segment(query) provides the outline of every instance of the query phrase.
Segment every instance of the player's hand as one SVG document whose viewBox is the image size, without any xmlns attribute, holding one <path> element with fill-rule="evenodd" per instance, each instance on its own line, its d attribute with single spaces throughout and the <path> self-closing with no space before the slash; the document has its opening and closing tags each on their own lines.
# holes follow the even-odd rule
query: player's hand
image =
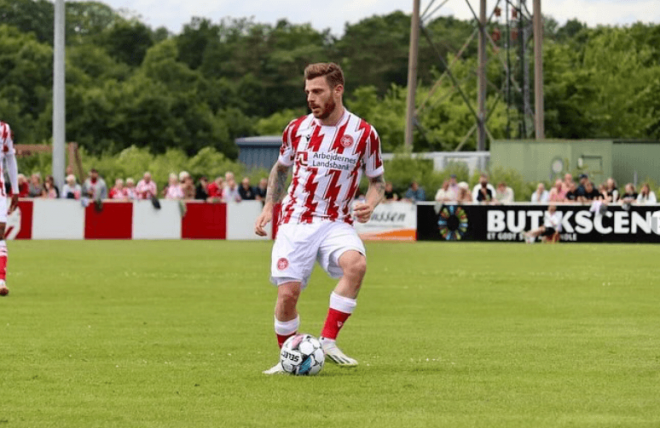
<svg viewBox="0 0 660 428">
<path fill-rule="evenodd" d="M 264 237 L 267 236 L 267 232 L 264 228 L 271 220 L 273 215 L 273 211 L 272 206 L 266 205 L 257 219 L 255 223 L 255 231 L 256 235 Z"/>
<path fill-rule="evenodd" d="M 18 206 L 18 198 L 19 200 L 18 194 L 13 194 L 11 198 L 11 201 L 10 206 L 8 212 L 10 214 L 16 210 Z"/>
<path fill-rule="evenodd" d="M 370 204 L 364 203 L 357 203 L 354 208 L 353 214 L 359 223 L 365 223 L 369 221 L 373 213 L 374 209 Z"/>
</svg>

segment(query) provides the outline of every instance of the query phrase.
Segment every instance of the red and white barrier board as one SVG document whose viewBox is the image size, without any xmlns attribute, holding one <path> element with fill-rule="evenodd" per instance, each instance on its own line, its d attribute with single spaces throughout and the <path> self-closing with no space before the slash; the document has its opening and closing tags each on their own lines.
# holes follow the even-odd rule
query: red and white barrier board
<svg viewBox="0 0 660 428">
<path fill-rule="evenodd" d="M 10 215 L 7 222 L 6 239 L 189 239 L 269 239 L 270 235 L 264 238 L 256 236 L 254 232 L 254 224 L 262 208 L 262 203 L 257 201 L 247 201 L 231 204 L 216 204 L 194 201 L 184 202 L 168 200 L 160 200 L 160 209 L 156 209 L 150 201 L 120 202 L 106 201 L 99 207 L 92 203 L 85 208 L 79 201 L 66 200 L 34 199 L 20 201 L 18 209 Z"/>
</svg>

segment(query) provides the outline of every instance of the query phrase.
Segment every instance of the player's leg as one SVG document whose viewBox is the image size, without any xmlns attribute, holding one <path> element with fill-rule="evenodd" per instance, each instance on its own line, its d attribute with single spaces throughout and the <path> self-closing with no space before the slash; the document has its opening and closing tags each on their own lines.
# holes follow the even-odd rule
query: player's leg
<svg viewBox="0 0 660 428">
<path fill-rule="evenodd" d="M 545 226 L 540 226 L 539 228 L 529 231 L 525 233 L 526 239 L 528 243 L 532 243 L 538 236 L 542 235 L 545 231 Z"/>
<path fill-rule="evenodd" d="M 296 308 L 298 299 L 302 289 L 302 285 L 300 281 L 290 281 L 278 285 L 278 293 L 275 311 L 275 317 L 274 324 L 278 342 L 280 348 L 287 339 L 297 333 L 300 323 L 300 318 Z"/>
<path fill-rule="evenodd" d="M 7 259 L 7 248 L 5 238 L 4 240 L 6 223 L 2 222 L 0 225 L 0 238 L 1 236 L 0 245 L 0 296 L 6 296 L 9 292 L 9 291 L 6 285 Z"/>
</svg>

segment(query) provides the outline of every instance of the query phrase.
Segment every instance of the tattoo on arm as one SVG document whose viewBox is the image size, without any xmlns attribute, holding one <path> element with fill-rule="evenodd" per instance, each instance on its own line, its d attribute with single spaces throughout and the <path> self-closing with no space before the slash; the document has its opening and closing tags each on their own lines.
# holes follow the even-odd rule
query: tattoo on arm
<svg viewBox="0 0 660 428">
<path fill-rule="evenodd" d="M 380 175 L 376 177 L 369 178 L 369 186 L 366 197 L 367 197 L 367 201 L 374 204 L 374 206 L 378 205 L 382 201 L 384 197 L 385 187 L 384 175 Z"/>
<path fill-rule="evenodd" d="M 286 184 L 289 168 L 277 162 L 276 162 L 272 169 L 269 177 L 267 190 L 266 203 L 276 204 L 282 201 L 286 193 Z"/>
</svg>

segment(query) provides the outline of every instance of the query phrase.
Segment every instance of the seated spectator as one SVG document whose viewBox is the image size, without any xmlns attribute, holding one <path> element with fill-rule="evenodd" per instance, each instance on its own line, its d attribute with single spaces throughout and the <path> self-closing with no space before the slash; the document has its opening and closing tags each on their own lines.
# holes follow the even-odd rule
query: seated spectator
<svg viewBox="0 0 660 428">
<path fill-rule="evenodd" d="M 478 198 L 478 194 L 485 183 L 486 187 L 490 190 L 491 195 L 495 195 L 496 191 L 494 187 L 488 182 L 488 175 L 484 173 L 482 173 L 479 179 L 479 183 L 474 186 L 472 190 L 472 200 L 477 202 Z"/>
<path fill-rule="evenodd" d="M 47 176 L 44 184 L 44 188 L 43 197 L 49 199 L 58 199 L 60 195 L 59 194 L 59 190 L 55 184 L 53 176 Z M 20 193 L 19 196 L 20 198 Z"/>
<path fill-rule="evenodd" d="M 109 198 L 113 200 L 123 200 L 127 199 L 127 193 L 125 188 L 123 179 L 117 178 L 114 185 L 111 189 L 109 193 Z"/>
<path fill-rule="evenodd" d="M 207 177 L 205 176 L 200 177 L 200 178 L 195 190 L 195 199 L 197 200 L 201 200 L 205 201 L 208 199 L 208 195 L 207 190 L 208 184 Z"/>
<path fill-rule="evenodd" d="M 576 185 L 575 184 L 573 177 L 570 173 L 566 173 L 562 182 L 562 190 L 564 193 L 564 195 L 571 189 L 572 185 Z"/>
<path fill-rule="evenodd" d="M 563 180 L 557 179 L 554 186 L 549 193 L 549 202 L 564 202 L 566 193 L 563 189 L 564 189 L 563 184 Z"/>
<path fill-rule="evenodd" d="M 458 194 L 457 201 L 459 204 L 464 203 L 472 203 L 473 201 L 471 192 L 469 191 L 469 187 L 468 183 L 464 182 L 459 182 L 461 183 L 458 183 L 459 192 Z"/>
<path fill-rule="evenodd" d="M 385 186 L 384 197 L 384 201 L 387 202 L 398 201 L 399 199 L 399 195 L 393 190 L 393 186 L 391 182 L 386 182 Z"/>
<path fill-rule="evenodd" d="M 156 183 L 152 180 L 152 176 L 149 172 L 145 172 L 143 179 L 139 181 L 137 185 L 135 190 L 137 198 L 142 200 L 151 199 L 157 196 L 157 187 Z"/>
<path fill-rule="evenodd" d="M 184 178 L 182 184 L 181 182 L 180 187 L 183 193 L 183 200 L 193 200 L 195 197 L 195 187 L 192 176 L 188 174 Z"/>
<path fill-rule="evenodd" d="M 505 181 L 501 181 L 497 186 L 495 196 L 495 202 L 502 204 L 510 204 L 514 202 L 514 194 L 513 189 L 507 186 Z"/>
<path fill-rule="evenodd" d="M 18 174 L 18 178 L 19 198 L 25 198 L 29 196 L 29 185 L 26 177 L 22 174 Z M 9 189 L 11 189 L 11 185 L 10 184 Z"/>
<path fill-rule="evenodd" d="M 525 239 L 527 243 L 534 243 L 539 235 L 545 238 L 551 238 L 560 231 L 562 217 L 561 212 L 556 212 L 556 204 L 550 204 L 547 211 L 545 212 L 543 225 L 536 229 L 525 233 Z"/>
<path fill-rule="evenodd" d="M 208 196 L 208 202 L 224 202 L 224 194 L 223 196 L 224 189 L 224 185 L 222 176 L 218 176 L 213 182 L 209 184 L 207 188 Z"/>
<path fill-rule="evenodd" d="M 602 196 L 600 192 L 595 188 L 594 189 L 593 183 L 589 180 L 584 181 L 584 192 L 582 196 L 578 195 L 578 201 L 583 203 L 588 202 L 601 200 Z"/>
<path fill-rule="evenodd" d="M 232 202 L 240 202 L 241 198 L 236 181 L 233 177 L 233 173 L 229 176 L 230 178 L 226 182 L 226 184 L 223 190 L 224 200 L 229 203 Z"/>
<path fill-rule="evenodd" d="M 638 195 L 637 199 L 637 203 L 641 205 L 645 205 L 656 204 L 657 202 L 656 196 L 654 192 L 650 190 L 650 187 L 648 183 L 645 183 L 642 187 Z"/>
<path fill-rule="evenodd" d="M 165 190 L 165 199 L 171 199 L 178 200 L 184 198 L 184 193 L 180 184 L 179 183 L 179 179 L 177 175 L 171 172 L 168 179 L 168 184 Z"/>
<path fill-rule="evenodd" d="M 453 200 L 457 200 L 458 199 L 459 191 L 459 187 L 457 181 L 457 175 L 455 174 L 451 174 L 449 180 L 449 190 L 453 195 Z"/>
<path fill-rule="evenodd" d="M 135 183 L 133 179 L 129 177 L 130 178 L 127 178 L 125 183 L 126 185 L 124 189 L 126 197 L 129 200 L 134 200 L 138 198 L 137 196 L 137 192 L 135 187 Z"/>
<path fill-rule="evenodd" d="M 33 173 L 30 180 L 29 187 L 28 196 L 33 198 L 42 197 L 43 187 L 41 181 L 41 177 L 39 173 Z"/>
<path fill-rule="evenodd" d="M 532 194 L 531 198 L 531 202 L 534 203 L 547 203 L 549 199 L 549 193 L 546 189 L 545 191 L 545 186 L 543 183 L 539 183 L 537 187 L 537 190 Z"/>
<path fill-rule="evenodd" d="M 107 199 L 108 195 L 108 191 L 107 186 L 105 182 L 99 175 L 98 171 L 94 168 L 92 168 L 89 173 L 89 177 L 87 179 L 84 183 L 82 189 L 83 196 L 87 197 L 95 201 L 100 200 Z"/>
<path fill-rule="evenodd" d="M 491 203 L 494 199 L 495 193 L 488 186 L 487 181 L 480 180 L 480 187 L 476 197 L 475 201 L 483 204 L 487 204 Z"/>
<path fill-rule="evenodd" d="M 266 178 L 262 178 L 259 182 L 258 186 L 255 189 L 255 196 L 256 200 L 261 201 L 265 201 L 267 193 L 268 181 Z"/>
<path fill-rule="evenodd" d="M 241 185 L 238 190 L 240 196 L 242 200 L 255 200 L 255 194 L 254 190 L 250 185 L 250 181 L 249 177 L 244 177 L 241 182 Z"/>
<path fill-rule="evenodd" d="M 61 196 L 63 198 L 69 199 L 73 199 L 77 200 L 80 199 L 82 191 L 81 186 L 77 184 L 75 176 L 71 174 L 66 177 L 66 182 L 63 188 Z"/>
<path fill-rule="evenodd" d="M 625 191 L 624 193 L 619 200 L 620 203 L 629 205 L 637 202 L 638 195 L 636 191 L 635 187 L 632 183 L 628 183 L 625 187 Z"/>
<path fill-rule="evenodd" d="M 568 202 L 577 202 L 578 200 L 577 186 L 575 182 L 571 182 L 570 185 L 568 192 L 565 195 L 565 201 Z"/>
<path fill-rule="evenodd" d="M 619 193 L 616 182 L 613 178 L 609 178 L 606 182 L 606 186 L 607 202 L 611 203 L 615 203 L 618 202 L 619 194 Z"/>
<path fill-rule="evenodd" d="M 405 201 L 414 203 L 418 202 L 425 201 L 426 196 L 425 195 L 425 191 L 420 187 L 416 181 L 412 181 L 410 188 L 406 192 L 404 198 Z"/>
<path fill-rule="evenodd" d="M 449 188 L 450 184 L 450 180 L 445 180 L 441 188 L 437 192 L 435 196 L 435 201 L 443 203 L 456 200 L 453 194 L 452 195 Z"/>
</svg>

